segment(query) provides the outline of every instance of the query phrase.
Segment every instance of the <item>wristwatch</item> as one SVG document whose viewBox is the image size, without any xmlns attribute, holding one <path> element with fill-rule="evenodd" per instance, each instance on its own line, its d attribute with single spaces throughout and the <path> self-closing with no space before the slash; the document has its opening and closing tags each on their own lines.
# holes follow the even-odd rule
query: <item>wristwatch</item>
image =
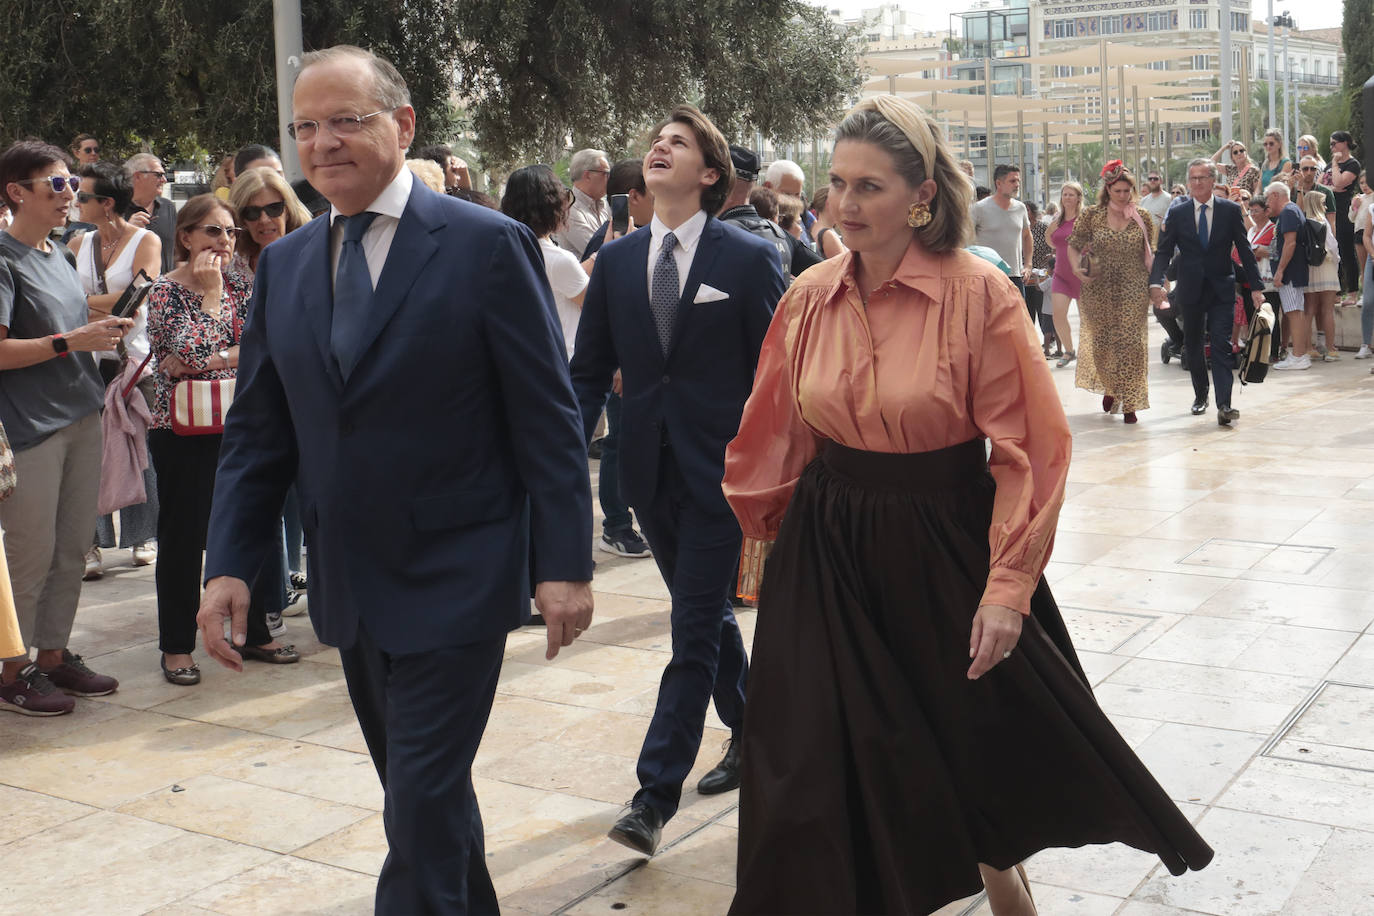
<svg viewBox="0 0 1374 916">
<path fill-rule="evenodd" d="M 220 349 L 217 354 L 225 363 L 225 369 L 229 368 L 229 349 Z"/>
<path fill-rule="evenodd" d="M 54 351 L 59 358 L 67 357 L 69 353 L 69 345 L 62 334 L 54 334 L 52 337 L 52 344 Z"/>
</svg>

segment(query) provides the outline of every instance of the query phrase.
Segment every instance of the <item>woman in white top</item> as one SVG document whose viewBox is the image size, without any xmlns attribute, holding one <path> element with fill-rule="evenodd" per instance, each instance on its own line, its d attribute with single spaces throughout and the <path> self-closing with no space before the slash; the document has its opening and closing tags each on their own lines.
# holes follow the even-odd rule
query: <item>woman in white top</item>
<svg viewBox="0 0 1374 916">
<path fill-rule="evenodd" d="M 141 269 L 151 280 L 159 275 L 161 263 L 161 241 L 156 234 L 127 222 L 121 215 L 131 202 L 131 187 L 122 169 L 105 161 L 82 165 L 78 172 L 83 184 L 76 197 L 82 221 L 95 225 L 97 230 L 74 237 L 71 246 L 76 257 L 78 273 L 86 298 L 90 321 L 106 317 Z M 148 501 L 120 510 L 120 534 L 116 543 L 113 516 L 102 516 L 98 521 L 95 542 L 86 556 L 86 580 L 103 576 L 101 548 L 132 548 L 134 566 L 144 566 L 156 561 L 156 534 L 158 510 L 155 473 L 151 463 L 143 475 Z M 133 316 L 135 325 L 124 338 L 124 350 L 137 367 L 149 356 L 146 308 L 141 306 Z M 95 354 L 107 385 L 121 370 L 121 357 L 115 349 Z"/>
<path fill-rule="evenodd" d="M 1374 343 L 1374 193 L 1368 184 L 1366 171 L 1362 171 L 1359 176 L 1359 182 L 1362 193 L 1354 198 L 1352 206 L 1358 252 L 1362 261 L 1361 347 L 1356 355 L 1356 359 L 1366 359 L 1373 355 L 1371 348 Z"/>
<path fill-rule="evenodd" d="M 574 255 L 556 245 L 550 237 L 564 225 L 573 198 L 548 165 L 531 165 L 517 170 L 509 177 L 500 207 L 504 214 L 528 226 L 538 238 L 544 258 L 546 275 L 553 293 L 569 359 L 573 352 L 583 299 L 596 254 L 580 263 Z"/>
</svg>

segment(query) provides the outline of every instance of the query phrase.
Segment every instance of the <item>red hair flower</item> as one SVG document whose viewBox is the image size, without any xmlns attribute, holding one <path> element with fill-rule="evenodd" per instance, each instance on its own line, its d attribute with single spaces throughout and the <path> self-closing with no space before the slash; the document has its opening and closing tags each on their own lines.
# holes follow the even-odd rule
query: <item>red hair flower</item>
<svg viewBox="0 0 1374 916">
<path fill-rule="evenodd" d="M 1103 167 L 1100 174 L 1104 178 L 1107 174 L 1121 170 L 1123 166 L 1122 160 L 1117 159 L 1106 163 Z"/>
</svg>

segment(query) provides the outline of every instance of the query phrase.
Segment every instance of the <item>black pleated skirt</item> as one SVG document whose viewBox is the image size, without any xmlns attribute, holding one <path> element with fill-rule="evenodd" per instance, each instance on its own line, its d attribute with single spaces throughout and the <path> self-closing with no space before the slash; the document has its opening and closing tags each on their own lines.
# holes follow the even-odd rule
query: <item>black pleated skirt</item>
<svg viewBox="0 0 1374 916">
<path fill-rule="evenodd" d="M 1214 854 L 1117 732 L 1095 701 L 1049 588 L 1040 580 L 1015 653 L 977 681 L 968 681 L 970 627 L 990 571 L 988 535 L 995 489 L 981 439 L 916 455 L 861 452 L 832 444 L 803 472 L 766 567 L 752 657 L 743 734 L 736 914 L 865 913 L 928 913 L 982 890 L 978 862 L 1004 870 L 1046 848 L 1117 842 L 1157 854 L 1173 874 L 1204 867 Z"/>
</svg>

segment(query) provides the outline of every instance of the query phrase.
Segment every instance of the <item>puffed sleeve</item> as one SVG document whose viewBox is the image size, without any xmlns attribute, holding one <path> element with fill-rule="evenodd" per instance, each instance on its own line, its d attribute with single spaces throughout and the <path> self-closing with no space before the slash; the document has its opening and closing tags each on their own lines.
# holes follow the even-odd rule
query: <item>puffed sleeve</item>
<svg viewBox="0 0 1374 916">
<path fill-rule="evenodd" d="M 746 404 L 737 435 L 726 448 L 723 491 L 740 524 L 745 538 L 742 554 L 739 595 L 755 599 L 763 565 L 801 473 L 818 452 L 820 438 L 801 420 L 794 381 L 796 370 L 789 355 L 796 343 L 804 300 L 798 288 L 783 296 L 774 314 L 762 346 L 751 395 Z"/>
<path fill-rule="evenodd" d="M 988 582 L 980 603 L 1001 605 L 1029 615 L 1031 596 L 1049 558 L 1066 485 L 1071 451 L 1071 435 L 1061 402 L 1030 324 L 1026 321 L 1024 305 L 1011 286 L 989 282 L 986 291 L 987 309 L 970 308 L 971 322 L 981 319 L 982 328 L 970 327 L 971 361 L 970 396 L 973 422 L 992 444 L 989 466 L 997 486 L 989 535 L 991 558 Z"/>
</svg>

